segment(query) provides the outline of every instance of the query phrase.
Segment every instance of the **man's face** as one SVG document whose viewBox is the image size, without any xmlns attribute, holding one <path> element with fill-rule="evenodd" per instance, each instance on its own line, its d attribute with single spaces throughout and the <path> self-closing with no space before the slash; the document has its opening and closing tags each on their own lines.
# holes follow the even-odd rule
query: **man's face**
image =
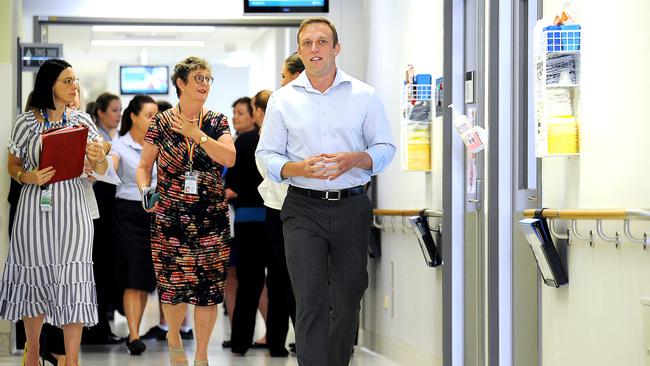
<svg viewBox="0 0 650 366">
<path fill-rule="evenodd" d="M 336 69 L 335 59 L 340 51 L 340 44 L 333 45 L 333 34 L 329 26 L 324 23 L 312 23 L 303 28 L 299 38 L 299 46 L 298 53 L 305 66 L 305 69 L 308 75 L 319 76 L 324 76 Z"/>
</svg>

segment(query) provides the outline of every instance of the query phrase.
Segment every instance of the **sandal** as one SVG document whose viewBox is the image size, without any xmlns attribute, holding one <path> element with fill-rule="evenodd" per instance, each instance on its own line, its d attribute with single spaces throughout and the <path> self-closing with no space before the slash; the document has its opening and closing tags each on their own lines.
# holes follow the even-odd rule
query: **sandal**
<svg viewBox="0 0 650 366">
<path fill-rule="evenodd" d="M 25 342 L 24 345 L 24 349 L 22 361 L 22 366 L 25 366 L 27 354 L 27 350 L 28 350 L 27 346 L 27 342 Z M 39 356 L 38 365 L 41 366 L 41 361 Z"/>
<path fill-rule="evenodd" d="M 168 349 L 170 360 L 171 366 L 189 366 L 188 360 L 185 354 L 182 344 L 177 347 L 172 346 L 168 341 Z"/>
</svg>

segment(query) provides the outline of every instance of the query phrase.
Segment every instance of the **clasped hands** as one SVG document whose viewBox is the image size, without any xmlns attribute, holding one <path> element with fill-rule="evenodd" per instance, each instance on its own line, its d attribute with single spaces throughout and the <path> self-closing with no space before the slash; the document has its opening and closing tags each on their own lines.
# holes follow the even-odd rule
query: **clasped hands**
<svg viewBox="0 0 650 366">
<path fill-rule="evenodd" d="M 319 155 L 308 158 L 298 163 L 298 175 L 303 177 L 327 180 L 335 180 L 346 172 L 355 167 L 363 168 L 363 163 L 366 158 L 367 154 L 362 152 L 342 152 L 329 154 L 324 153 Z"/>
</svg>

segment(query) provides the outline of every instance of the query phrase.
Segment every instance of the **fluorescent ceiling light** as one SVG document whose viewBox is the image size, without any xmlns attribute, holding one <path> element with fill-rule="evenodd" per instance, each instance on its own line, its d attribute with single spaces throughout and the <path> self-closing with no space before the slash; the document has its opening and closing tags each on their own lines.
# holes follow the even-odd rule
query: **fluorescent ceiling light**
<svg viewBox="0 0 650 366">
<path fill-rule="evenodd" d="M 121 40 L 92 40 L 91 43 L 92 46 L 140 46 L 163 47 L 167 46 L 186 47 L 203 47 L 206 43 L 203 41 L 188 41 L 166 40 L 142 40 L 125 39 Z"/>
<path fill-rule="evenodd" d="M 135 33 L 139 32 L 154 33 L 190 33 L 194 32 L 199 33 L 206 33 L 215 31 L 217 27 L 211 26 L 171 26 L 160 25 L 156 26 L 134 25 L 96 25 L 91 27 L 93 32 L 126 32 Z"/>
</svg>

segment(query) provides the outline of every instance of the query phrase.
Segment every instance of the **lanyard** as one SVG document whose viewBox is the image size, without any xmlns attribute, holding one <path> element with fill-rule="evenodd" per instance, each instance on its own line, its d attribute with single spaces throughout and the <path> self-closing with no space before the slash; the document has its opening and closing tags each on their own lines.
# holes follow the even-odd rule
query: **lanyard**
<svg viewBox="0 0 650 366">
<path fill-rule="evenodd" d="M 50 129 L 51 125 L 51 123 L 48 118 L 47 111 L 46 109 L 41 109 L 40 111 L 42 115 L 43 116 L 45 129 Z M 62 122 L 61 127 L 65 126 L 67 122 L 66 113 L 66 109 L 64 106 L 64 109 L 62 117 Z"/>
<path fill-rule="evenodd" d="M 196 144 L 195 140 L 190 143 L 189 139 L 185 136 L 185 140 L 188 150 L 188 156 L 190 172 L 192 172 L 193 168 L 193 158 Z M 198 122 L 198 126 L 200 130 L 202 127 L 203 118 L 202 107 L 199 113 Z M 182 115 L 180 104 L 178 104 L 179 115 L 180 114 Z"/>
</svg>

